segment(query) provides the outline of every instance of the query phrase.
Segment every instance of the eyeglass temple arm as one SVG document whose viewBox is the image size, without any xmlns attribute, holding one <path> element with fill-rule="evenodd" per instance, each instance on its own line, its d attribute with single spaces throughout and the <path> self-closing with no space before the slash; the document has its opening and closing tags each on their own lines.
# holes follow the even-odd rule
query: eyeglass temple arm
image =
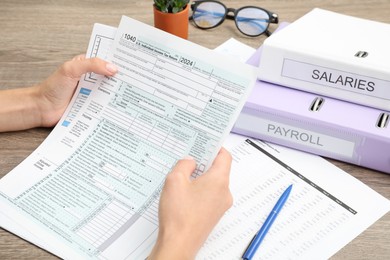
<svg viewBox="0 0 390 260">
<path fill-rule="evenodd" d="M 270 13 L 270 19 L 269 23 L 273 23 L 278 24 L 279 21 L 278 16 L 278 15 L 274 13 Z M 272 33 L 268 30 L 266 30 L 265 33 L 267 36 L 268 37 L 272 35 Z"/>
</svg>

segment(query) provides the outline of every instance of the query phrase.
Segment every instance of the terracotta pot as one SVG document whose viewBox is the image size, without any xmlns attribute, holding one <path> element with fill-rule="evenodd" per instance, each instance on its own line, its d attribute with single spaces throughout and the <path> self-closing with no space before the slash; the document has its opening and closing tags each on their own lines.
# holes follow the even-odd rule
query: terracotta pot
<svg viewBox="0 0 390 260">
<path fill-rule="evenodd" d="M 189 9 L 189 4 L 187 4 L 186 8 L 180 12 L 178 13 L 165 13 L 160 11 L 156 9 L 154 5 L 153 4 L 154 14 L 154 25 L 155 27 L 185 39 L 189 38 L 188 37 L 188 27 L 189 21 L 188 23 L 189 15 L 188 17 Z"/>
</svg>

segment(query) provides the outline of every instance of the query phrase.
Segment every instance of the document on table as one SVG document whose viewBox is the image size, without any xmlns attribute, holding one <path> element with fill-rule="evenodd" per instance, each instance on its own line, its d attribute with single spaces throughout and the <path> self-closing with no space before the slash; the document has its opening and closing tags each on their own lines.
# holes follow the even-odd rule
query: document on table
<svg viewBox="0 0 390 260">
<path fill-rule="evenodd" d="M 234 200 L 232 208 L 228 210 L 215 228 L 198 254 L 197 259 L 240 259 L 252 238 L 260 228 L 283 191 L 291 184 L 293 185 L 289 198 L 256 253 L 255 259 L 328 259 L 344 246 L 390 210 L 390 201 L 379 194 L 361 182 L 320 157 L 284 147 L 237 135 L 231 134 L 224 145 L 232 154 L 234 160 L 231 169 L 230 187 Z"/>
<path fill-rule="evenodd" d="M 116 33 L 115 28 L 103 26 L 94 30 L 88 55 L 105 57 L 104 50 L 109 50 L 107 59 L 119 66 L 119 72 L 113 77 L 104 77 L 88 73 L 83 77 L 70 105 L 59 123 L 43 144 L 24 161 L 0 181 L 1 224 L 5 229 L 7 223 L 16 223 L 8 229 L 25 232 L 17 235 L 29 239 L 31 234 L 39 237 L 40 241 L 32 241 L 63 258 L 136 259 L 148 253 L 148 249 L 154 242 L 158 227 L 157 212 L 159 195 L 166 175 L 179 159 L 188 154 L 196 159 L 198 165 L 193 177 L 207 170 L 233 125 L 256 79 L 255 69 L 212 51 L 123 16 Z"/>
</svg>

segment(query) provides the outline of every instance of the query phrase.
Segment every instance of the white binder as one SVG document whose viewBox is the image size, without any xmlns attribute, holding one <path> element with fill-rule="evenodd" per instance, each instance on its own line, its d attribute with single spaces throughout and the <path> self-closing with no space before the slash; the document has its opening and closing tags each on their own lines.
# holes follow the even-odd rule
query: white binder
<svg viewBox="0 0 390 260">
<path fill-rule="evenodd" d="M 263 52 L 259 67 L 259 79 L 281 85 L 343 100 L 390 111 L 390 24 L 377 22 L 340 14 L 316 8 L 277 33 L 266 39 L 263 45 Z"/>
</svg>

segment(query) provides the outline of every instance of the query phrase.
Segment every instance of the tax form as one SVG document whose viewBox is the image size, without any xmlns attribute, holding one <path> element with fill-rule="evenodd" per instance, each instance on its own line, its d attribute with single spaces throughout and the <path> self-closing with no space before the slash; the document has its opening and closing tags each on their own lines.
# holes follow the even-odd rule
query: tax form
<svg viewBox="0 0 390 260">
<path fill-rule="evenodd" d="M 82 78 L 70 105 L 61 120 L 45 141 L 24 161 L 0 181 L 1 225 L 43 247 L 62 258 L 81 259 L 139 259 L 146 256 L 154 242 L 158 228 L 157 212 L 159 195 L 166 175 L 179 159 L 188 154 L 196 159 L 197 165 L 194 177 L 207 170 L 233 125 L 256 79 L 256 74 L 253 67 L 239 63 L 214 52 L 146 25 L 127 17 L 122 17 L 119 27 L 95 26 L 87 56 L 105 57 L 118 66 L 119 72 L 113 77 L 105 77 L 88 73 Z"/>
</svg>

